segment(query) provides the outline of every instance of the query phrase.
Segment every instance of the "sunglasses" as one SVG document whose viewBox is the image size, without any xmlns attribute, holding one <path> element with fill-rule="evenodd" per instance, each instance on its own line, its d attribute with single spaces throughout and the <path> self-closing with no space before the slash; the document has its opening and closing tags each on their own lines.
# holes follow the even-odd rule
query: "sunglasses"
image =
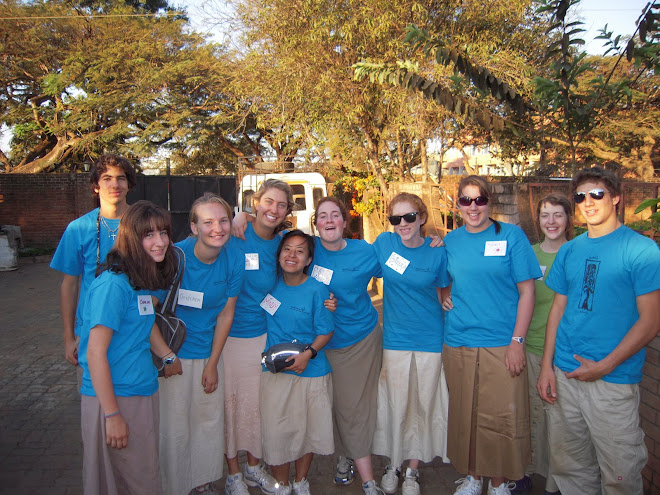
<svg viewBox="0 0 660 495">
<path fill-rule="evenodd" d="M 468 207 L 474 202 L 477 206 L 484 206 L 488 204 L 489 200 L 488 196 L 479 196 L 475 198 L 471 198 L 468 196 L 462 196 L 458 198 L 458 202 L 461 206 Z"/>
<path fill-rule="evenodd" d="M 599 200 L 603 199 L 604 195 L 606 194 L 606 190 L 600 189 L 593 189 L 588 191 L 589 196 L 595 200 Z M 586 198 L 587 192 L 576 192 L 573 197 L 575 203 L 578 204 L 583 202 Z"/>
<path fill-rule="evenodd" d="M 392 225 L 398 225 L 401 223 L 401 219 L 404 219 L 407 223 L 411 223 L 415 222 L 418 212 L 412 212 L 402 215 L 392 215 L 388 217 L 389 220 Z"/>
</svg>

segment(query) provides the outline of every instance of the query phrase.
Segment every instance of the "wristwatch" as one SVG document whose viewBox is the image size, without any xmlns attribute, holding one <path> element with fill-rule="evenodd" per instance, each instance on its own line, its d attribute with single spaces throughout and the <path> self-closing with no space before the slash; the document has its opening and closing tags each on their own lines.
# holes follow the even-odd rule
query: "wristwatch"
<svg viewBox="0 0 660 495">
<path fill-rule="evenodd" d="M 176 354 L 172 353 L 172 355 L 162 359 L 162 362 L 164 366 L 168 366 L 174 363 L 177 359 L 177 358 Z"/>
<path fill-rule="evenodd" d="M 307 350 L 310 350 L 312 354 L 311 358 L 309 359 L 314 359 L 317 355 L 318 352 L 310 344 L 305 348 L 303 352 Z"/>
<path fill-rule="evenodd" d="M 519 337 L 513 336 L 511 340 L 516 342 L 520 344 L 524 344 L 525 342 L 525 337 Z"/>
</svg>

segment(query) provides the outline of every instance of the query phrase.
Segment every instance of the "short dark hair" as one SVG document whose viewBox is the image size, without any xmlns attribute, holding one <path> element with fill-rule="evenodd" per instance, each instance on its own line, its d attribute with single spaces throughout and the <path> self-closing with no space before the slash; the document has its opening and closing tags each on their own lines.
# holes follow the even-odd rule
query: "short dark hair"
<svg viewBox="0 0 660 495">
<path fill-rule="evenodd" d="M 137 183 L 137 175 L 130 161 L 123 157 L 113 154 L 108 153 L 101 156 L 91 168 L 90 181 L 93 194 L 97 196 L 96 188 L 98 187 L 98 183 L 103 173 L 105 173 L 110 166 L 120 168 L 125 174 L 128 182 L 129 190 L 133 189 Z"/>
<path fill-rule="evenodd" d="M 598 167 L 584 168 L 576 173 L 571 182 L 571 191 L 573 195 L 579 186 L 587 182 L 602 182 L 610 194 L 614 196 L 621 196 L 621 184 L 618 178 L 612 171 Z"/>
<path fill-rule="evenodd" d="M 280 276 L 282 275 L 282 271 L 281 267 L 279 263 L 279 259 L 284 243 L 289 239 L 293 237 L 302 237 L 306 242 L 311 260 L 313 260 L 314 254 L 315 242 L 313 237 L 309 235 L 298 229 L 290 231 L 283 235 L 277 250 L 276 257 L 277 274 Z M 303 268 L 303 273 L 307 274 L 309 265 Z"/>
<path fill-rule="evenodd" d="M 563 194 L 550 193 L 542 198 L 537 204 L 536 213 L 536 225 L 540 233 L 542 233 L 540 226 L 540 212 L 542 207 L 547 203 L 548 203 L 554 206 L 561 206 L 567 218 L 567 223 L 565 231 L 565 236 L 567 240 L 572 240 L 574 230 L 573 221 L 573 208 L 571 202 Z"/>
</svg>

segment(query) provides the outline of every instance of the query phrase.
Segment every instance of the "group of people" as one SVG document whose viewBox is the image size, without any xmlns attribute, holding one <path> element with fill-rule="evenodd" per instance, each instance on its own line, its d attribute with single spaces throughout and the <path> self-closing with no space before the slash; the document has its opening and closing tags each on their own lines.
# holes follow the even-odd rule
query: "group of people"
<svg viewBox="0 0 660 495">
<path fill-rule="evenodd" d="M 342 202 L 329 196 L 318 201 L 314 218 L 316 237 L 292 229 L 287 219 L 295 204 L 289 185 L 278 180 L 266 179 L 254 197 L 255 217 L 240 214 L 233 220 L 231 207 L 221 198 L 208 192 L 194 202 L 190 216 L 191 236 L 177 244 L 186 258 L 176 313 L 187 325 L 187 338 L 175 355 L 154 326 L 155 310 L 177 272 L 168 212 L 143 200 L 128 207 L 125 196 L 136 180 L 129 161 L 105 154 L 92 170 L 91 181 L 101 207 L 69 224 L 50 266 L 64 273 L 61 300 L 66 359 L 82 368 L 83 489 L 89 494 L 160 493 L 215 493 L 212 482 L 222 477 L 224 454 L 228 468 L 226 495 L 247 495 L 249 486 L 259 487 L 265 495 L 310 495 L 308 473 L 314 454 L 338 454 L 334 483 L 351 484 L 357 469 L 365 495 L 393 494 L 420 495 L 418 465 L 440 457 L 466 476 L 457 482 L 456 495 L 481 495 L 487 477 L 489 495 L 505 495 L 528 491 L 532 472 L 545 476 L 547 494 L 642 494 L 641 471 L 647 458 L 637 411 L 644 347 L 657 333 L 660 320 L 660 252 L 656 244 L 621 225 L 615 213 L 621 186 L 612 173 L 596 168 L 581 170 L 572 181 L 574 201 L 587 223 L 588 233 L 572 240 L 572 205 L 566 197 L 552 194 L 540 200 L 536 213 L 543 240 L 532 247 L 521 228 L 490 218 L 492 192 L 486 179 L 467 175 L 459 184 L 457 202 L 464 225 L 440 240 L 423 236 L 429 210 L 417 195 L 401 192 L 388 203 L 388 219 L 394 231 L 382 233 L 373 244 L 343 237 L 349 216 Z M 270 373 L 261 366 L 262 352 L 274 345 L 294 341 L 305 345 L 281 373 Z M 382 328 L 367 289 L 374 276 L 384 283 Z M 379 484 L 373 473 L 372 453 L 390 460 Z M 165 377 L 158 378 L 151 351 L 161 358 Z M 247 464 L 240 469 L 238 453 L 246 452 Z M 292 484 L 289 472 L 292 461 L 296 469 Z"/>
</svg>

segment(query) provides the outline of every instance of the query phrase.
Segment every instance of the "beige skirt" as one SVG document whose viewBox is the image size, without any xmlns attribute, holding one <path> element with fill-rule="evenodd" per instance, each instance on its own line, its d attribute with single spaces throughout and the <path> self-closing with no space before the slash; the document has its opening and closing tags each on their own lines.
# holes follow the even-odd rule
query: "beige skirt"
<svg viewBox="0 0 660 495">
<path fill-rule="evenodd" d="M 225 377 L 224 381 L 225 393 L 224 405 L 225 415 L 224 428 L 225 434 L 226 454 L 229 459 L 236 457 L 241 450 L 247 451 L 257 458 L 263 458 L 260 415 L 259 391 L 262 372 L 261 359 L 261 354 L 265 347 L 266 339 L 266 334 L 253 338 L 240 338 L 228 337 L 223 350 Z"/>
<path fill-rule="evenodd" d="M 475 348 L 459 347 L 455 348 L 444 345 L 443 354 L 450 397 L 448 454 L 457 472 L 489 477 L 504 477 L 511 480 L 521 479 L 531 459 L 530 450 L 529 399 L 527 372 L 512 378 L 505 366 L 505 355 L 507 347 Z"/>
<path fill-rule="evenodd" d="M 121 495 L 142 493 L 158 495 L 162 494 L 158 450 L 158 433 L 159 417 L 158 392 L 151 396 L 116 397 L 121 414 L 129 428 L 128 446 L 120 450 L 106 445 L 105 417 L 97 397 L 81 395 L 81 429 L 83 444 L 83 492 L 87 494 L 104 495 Z"/>
<path fill-rule="evenodd" d="M 332 387 L 331 374 L 320 377 L 301 377 L 283 373 L 264 372 L 261 381 L 261 414 L 264 460 L 270 465 L 280 465 L 294 461 L 309 453 L 329 455 L 334 452 L 332 421 Z"/>
<path fill-rule="evenodd" d="M 441 353 L 411 351 L 383 350 L 383 360 L 378 389 L 377 425 L 373 445 L 373 453 L 389 457 L 393 466 L 400 466 L 405 459 L 415 459 L 428 463 L 438 455 L 447 463 L 447 425 L 448 395 Z"/>
<path fill-rule="evenodd" d="M 362 340 L 346 348 L 326 350 L 326 355 L 332 367 L 333 399 L 333 421 L 335 446 L 337 453 L 355 459 L 359 459 L 371 454 L 376 421 L 378 380 L 382 361 L 382 329 L 378 323 L 373 331 Z"/>
<path fill-rule="evenodd" d="M 222 356 L 217 366 L 219 379 L 218 388 L 212 394 L 206 394 L 201 384 L 202 374 L 208 359 L 181 359 L 183 374 L 167 378 L 159 378 L 160 394 L 160 458 L 164 495 L 178 495 L 187 494 L 191 489 L 216 480 L 223 476 L 224 458 L 224 434 L 223 430 L 224 396 L 223 361 Z"/>
</svg>

